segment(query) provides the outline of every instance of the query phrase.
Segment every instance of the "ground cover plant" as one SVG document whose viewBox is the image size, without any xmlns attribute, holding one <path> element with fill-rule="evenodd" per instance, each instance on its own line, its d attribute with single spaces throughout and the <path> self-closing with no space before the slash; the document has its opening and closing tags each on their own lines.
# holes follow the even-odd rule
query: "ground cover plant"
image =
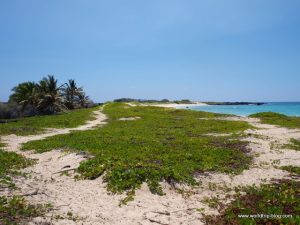
<svg viewBox="0 0 300 225">
<path fill-rule="evenodd" d="M 13 152 L 7 152 L 3 150 L 2 151 L 0 147 L 0 188 L 3 187 L 14 187 L 14 185 L 11 181 L 11 176 L 18 174 L 17 170 L 25 167 L 31 164 L 32 162 L 33 161 L 29 160 L 22 156 Z"/>
<path fill-rule="evenodd" d="M 219 115 L 210 113 L 184 110 L 167 109 L 158 107 L 131 107 L 123 103 L 110 103 L 104 107 L 104 113 L 109 116 L 108 124 L 103 127 L 93 130 L 76 132 L 66 135 L 59 135 L 42 140 L 26 143 L 22 149 L 34 149 L 38 152 L 48 151 L 57 148 L 63 148 L 89 152 L 94 158 L 84 161 L 77 170 L 83 178 L 94 179 L 104 174 L 104 180 L 107 184 L 108 190 L 118 193 L 126 191 L 130 195 L 146 181 L 152 193 L 163 194 L 159 182 L 164 180 L 170 183 L 179 182 L 190 184 L 196 184 L 193 175 L 203 171 L 214 171 L 236 173 L 246 169 L 252 158 L 247 154 L 246 143 L 235 139 L 231 136 L 209 136 L 208 133 L 239 133 L 251 127 L 247 122 L 216 120 Z M 120 118 L 136 118 L 136 120 L 120 120 Z"/>
<path fill-rule="evenodd" d="M 50 205 L 34 205 L 28 204 L 24 198 L 16 196 L 9 198 L 2 196 L 0 196 L 0 224 L 7 225 L 26 224 L 34 218 L 37 217 L 43 216 L 51 207 Z"/>
<path fill-rule="evenodd" d="M 251 115 L 250 117 L 258 118 L 261 119 L 262 124 L 263 123 L 274 125 L 276 125 L 289 128 L 300 128 L 300 117 L 296 117 L 288 116 L 282 114 L 270 112 L 265 112 L 263 113 L 259 113 Z"/>
<path fill-rule="evenodd" d="M 281 167 L 280 168 L 280 169 L 285 170 L 291 173 L 291 175 L 295 175 L 299 177 L 300 177 L 300 167 L 292 166 L 283 166 Z"/>
<path fill-rule="evenodd" d="M 292 139 L 291 138 L 290 143 L 286 144 L 284 147 L 292 149 L 299 151 L 300 151 L 300 140 Z"/>
<path fill-rule="evenodd" d="M 271 184 L 263 184 L 260 188 L 252 187 L 245 189 L 246 194 L 241 196 L 237 196 L 237 199 L 230 204 L 221 214 L 215 217 L 207 216 L 206 219 L 207 224 L 230 225 L 245 225 L 268 224 L 276 225 L 287 224 L 295 225 L 300 223 L 300 180 L 299 182 L 300 174 L 300 167 L 294 167 L 289 166 L 280 168 L 291 172 L 292 176 L 299 179 L 294 180 L 286 179 L 280 180 L 276 180 Z M 276 215 L 271 218 L 253 218 L 258 215 L 267 215 L 269 216 Z M 275 216 L 277 215 L 284 215 L 280 218 Z"/>
<path fill-rule="evenodd" d="M 74 110 L 54 115 L 48 115 L 40 116 L 28 117 L 17 119 L 2 120 L 0 124 L 0 135 L 6 135 L 10 134 L 23 135 L 35 134 L 41 132 L 46 128 L 71 128 L 79 126 L 84 124 L 87 120 L 91 120 L 93 117 L 92 112 L 98 108 L 96 107 L 92 108 Z"/>
<path fill-rule="evenodd" d="M 49 206 L 43 205 L 31 205 L 26 202 L 24 198 L 16 196 L 11 197 L 1 196 L 0 194 L 0 224 L 6 225 L 17 224 L 25 224 L 33 218 L 44 214 Z M 12 152 L 7 152 L 0 149 L 0 189 L 5 188 L 11 189 L 16 188 L 14 184 L 11 179 L 11 177 L 20 174 L 17 170 L 25 167 L 33 163 L 31 160 L 29 160 L 22 156 Z M 0 148 L 4 146 L 4 145 L 0 143 Z"/>
</svg>

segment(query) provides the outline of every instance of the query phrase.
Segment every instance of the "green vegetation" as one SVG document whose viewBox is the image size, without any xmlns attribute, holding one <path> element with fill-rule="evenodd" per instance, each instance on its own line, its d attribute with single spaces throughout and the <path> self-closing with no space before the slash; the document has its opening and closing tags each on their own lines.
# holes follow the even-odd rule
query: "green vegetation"
<svg viewBox="0 0 300 225">
<path fill-rule="evenodd" d="M 183 100 L 178 100 L 174 101 L 174 103 L 179 104 L 192 104 L 193 102 L 191 100 L 187 99 L 181 99 Z"/>
<path fill-rule="evenodd" d="M 125 98 L 118 98 L 120 99 L 115 99 L 114 102 L 125 103 L 135 102 L 136 103 L 164 103 L 171 102 L 167 99 L 158 100 L 150 99 L 141 99 Z"/>
<path fill-rule="evenodd" d="M 300 167 L 292 166 L 284 166 L 279 169 L 285 170 L 289 172 L 293 175 L 300 176 Z"/>
<path fill-rule="evenodd" d="M 163 194 L 159 182 L 164 181 L 171 183 L 180 182 L 192 185 L 197 183 L 192 176 L 196 173 L 207 171 L 215 171 L 231 173 L 237 173 L 248 167 L 252 157 L 247 155 L 246 142 L 237 141 L 236 136 L 210 136 L 206 133 L 239 133 L 251 127 L 247 122 L 215 120 L 218 115 L 210 113 L 184 110 L 167 109 L 158 107 L 130 107 L 121 103 L 112 103 L 104 106 L 104 111 L 109 117 L 109 123 L 103 127 L 94 130 L 73 132 L 66 135 L 59 135 L 42 140 L 27 143 L 23 146 L 23 150 L 34 149 L 38 152 L 42 152 L 57 148 L 63 148 L 89 152 L 95 157 L 83 162 L 78 169 L 83 178 L 94 179 L 104 174 L 104 180 L 107 184 L 108 190 L 117 193 L 127 191 L 129 197 L 124 201 L 131 200 L 135 190 L 140 187 L 142 183 L 146 182 L 153 193 Z M 128 121 L 119 118 L 139 118 L 139 119 Z"/>
<path fill-rule="evenodd" d="M 21 224 L 25 224 L 32 219 L 31 218 L 43 215 L 50 206 L 35 205 L 37 206 L 27 204 L 25 200 L 21 197 L 15 196 L 8 198 L 4 196 L 0 196 L 0 224 L 6 225 Z M 11 189 L 16 187 L 15 186 L 10 177 L 21 174 L 16 170 L 18 170 L 32 164 L 32 160 L 27 159 L 22 156 L 12 152 L 6 152 L 0 149 L 0 188 L 7 188 Z M 0 147 L 3 147 L 4 145 L 0 143 Z"/>
<path fill-rule="evenodd" d="M 41 131 L 45 128 L 75 127 L 82 124 L 87 120 L 92 119 L 92 113 L 95 109 L 96 108 L 80 109 L 61 114 L 48 116 L 40 116 L 21 118 L 17 120 L 9 120 L 1 121 L 0 126 L 0 135 L 14 134 L 23 135 L 33 134 Z M 48 210 L 49 206 L 41 205 L 29 205 L 23 198 L 16 196 L 9 198 L 0 195 L 0 224 L 25 224 L 33 218 L 43 215 Z M 0 143 L 0 188 L 10 188 L 8 189 L 16 188 L 12 180 L 12 176 L 23 175 L 18 170 L 32 164 L 33 161 L 13 152 L 8 152 L 1 150 L 1 147 L 4 147 L 4 144 Z"/>
<path fill-rule="evenodd" d="M 260 121 L 263 123 L 274 125 L 276 125 L 289 128 L 300 128 L 300 117 L 292 117 L 277 113 L 269 112 L 265 112 L 263 113 L 259 113 L 251 115 L 250 117 L 258 118 L 262 120 Z"/>
<path fill-rule="evenodd" d="M 28 117 L 18 119 L 2 120 L 0 124 L 0 135 L 6 135 L 10 134 L 23 135 L 35 134 L 42 131 L 46 128 L 72 128 L 84 124 L 87 120 L 91 120 L 93 118 L 92 113 L 97 108 L 91 108 L 87 109 L 82 109 L 74 110 L 64 113 L 53 115 L 40 116 Z"/>
<path fill-rule="evenodd" d="M 10 97 L 9 102 L 0 104 L 0 118 L 4 119 L 8 119 L 21 117 L 38 115 L 53 114 L 77 108 L 87 108 L 93 105 L 92 101 L 86 95 L 82 87 L 78 87 L 75 81 L 71 79 L 66 83 L 61 85 L 58 84 L 58 80 L 52 75 L 49 75 L 37 83 L 33 82 L 27 82 L 21 83 L 12 89 L 13 93 Z"/>
<path fill-rule="evenodd" d="M 78 87 L 75 81 L 76 80 L 70 79 L 61 90 L 62 90 L 62 93 L 65 99 L 65 104 L 68 109 L 74 109 L 80 107 L 85 108 L 89 101 L 88 95 L 87 97 L 82 89 L 84 88 Z"/>
<path fill-rule="evenodd" d="M 261 105 L 266 104 L 262 102 L 203 102 L 209 105 Z"/>
<path fill-rule="evenodd" d="M 12 152 L 7 152 L 0 149 L 0 187 L 14 187 L 14 185 L 11 180 L 11 176 L 17 174 L 17 170 L 25 167 L 32 163 L 32 161 L 27 159 L 22 156 Z"/>
<path fill-rule="evenodd" d="M 231 204 L 221 215 L 214 217 L 207 217 L 206 220 L 207 224 L 216 225 L 214 224 L 223 225 L 245 225 L 268 224 L 276 225 L 287 224 L 300 224 L 300 182 L 291 180 L 280 180 L 275 183 L 262 185 L 261 188 L 253 187 L 247 189 L 246 194 L 240 197 Z M 262 214 L 271 216 L 274 215 L 289 215 L 289 218 L 251 218 L 250 215 L 260 215 Z M 238 216 L 243 215 L 249 216 L 249 218 L 243 218 Z"/>
<path fill-rule="evenodd" d="M 45 214 L 49 208 L 52 208 L 48 205 L 31 205 L 26 202 L 24 198 L 18 197 L 16 196 L 11 198 L 7 198 L 2 196 L 0 196 L 0 224 L 6 225 L 27 224 L 32 218 L 41 216 Z"/>
<path fill-rule="evenodd" d="M 300 141 L 295 139 L 291 139 L 289 144 L 286 144 L 284 147 L 291 149 L 298 150 L 296 151 L 300 151 Z"/>
<path fill-rule="evenodd" d="M 43 131 L 43 129 L 48 128 L 76 127 L 79 125 L 84 124 L 86 120 L 92 119 L 92 113 L 96 108 L 91 108 L 89 109 L 80 109 L 60 114 L 44 116 L 39 116 L 22 118 L 15 120 L 2 120 L 0 124 L 0 136 L 10 134 L 24 135 L 33 134 Z M 49 209 L 49 205 L 32 205 L 27 203 L 24 198 L 17 196 L 10 197 L 0 196 L 0 224 L 26 224 L 34 217 L 42 216 Z M 8 152 L 1 150 L 4 144 L 0 143 L 0 189 L 5 188 L 11 189 L 16 188 L 11 178 L 14 176 L 24 175 L 17 171 L 33 163 L 33 161 L 13 152 Z"/>
<path fill-rule="evenodd" d="M 219 199 L 217 197 L 213 197 L 211 198 L 207 197 L 205 198 L 201 201 L 201 202 L 208 205 L 210 208 L 214 208 L 217 209 L 217 207 L 221 204 Z"/>
<path fill-rule="evenodd" d="M 137 103 L 157 103 L 155 104 L 164 103 L 168 103 L 185 104 L 191 104 L 194 102 L 188 99 L 184 99 L 180 100 L 171 101 L 167 99 L 158 100 L 150 99 L 141 99 L 125 98 L 121 98 L 119 99 L 115 99 L 114 102 L 124 103 L 128 103 L 132 102 Z"/>
</svg>

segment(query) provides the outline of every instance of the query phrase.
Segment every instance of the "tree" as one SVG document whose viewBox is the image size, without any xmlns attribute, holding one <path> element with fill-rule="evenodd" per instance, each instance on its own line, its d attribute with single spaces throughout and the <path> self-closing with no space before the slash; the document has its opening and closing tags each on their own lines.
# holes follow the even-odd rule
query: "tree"
<svg viewBox="0 0 300 225">
<path fill-rule="evenodd" d="M 84 108 L 88 107 L 89 103 L 91 103 L 91 102 L 88 96 L 85 96 L 87 95 L 83 92 L 79 92 L 78 95 L 78 101 L 81 107 Z"/>
<path fill-rule="evenodd" d="M 53 114 L 57 112 L 65 111 L 67 109 L 66 108 L 63 102 L 63 97 L 61 93 L 61 90 L 62 86 L 58 86 L 58 82 L 54 77 L 53 75 L 48 75 L 48 77 L 44 77 L 39 83 L 38 85 L 39 95 L 39 99 L 38 108 L 40 112 L 48 114 Z"/>
<path fill-rule="evenodd" d="M 22 116 L 26 115 L 45 114 L 55 114 L 53 113 L 64 111 L 68 109 L 73 109 L 77 107 L 88 107 L 91 102 L 88 97 L 85 93 L 82 88 L 78 87 L 76 83 L 73 79 L 68 80 L 68 82 L 63 85 L 59 86 L 57 80 L 53 75 L 49 75 L 37 83 L 33 82 L 27 82 L 21 83 L 12 89 L 13 93 L 10 97 L 11 106 L 15 107 L 15 110 Z M 3 109 L 8 107 L 4 106 L 3 105 Z"/>
<path fill-rule="evenodd" d="M 22 111 L 24 111 L 27 106 L 32 106 L 33 109 L 36 113 L 36 109 L 39 101 L 38 85 L 34 82 L 25 82 L 19 84 L 11 90 L 14 92 L 10 97 L 10 101 L 18 103 L 22 107 Z"/>
<path fill-rule="evenodd" d="M 76 105 L 79 101 L 79 95 L 84 92 L 83 91 L 82 88 L 77 87 L 75 80 L 72 79 L 68 80 L 68 83 L 66 83 L 64 88 L 62 88 L 63 94 L 65 99 L 65 103 L 68 108 L 70 109 L 74 109 Z"/>
</svg>

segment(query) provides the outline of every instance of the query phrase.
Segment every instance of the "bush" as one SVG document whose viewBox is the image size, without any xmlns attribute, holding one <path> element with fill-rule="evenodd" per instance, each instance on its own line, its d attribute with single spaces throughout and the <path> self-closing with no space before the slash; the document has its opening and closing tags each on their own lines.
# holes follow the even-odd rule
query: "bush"
<svg viewBox="0 0 300 225">
<path fill-rule="evenodd" d="M 20 116 L 20 111 L 17 104 L 15 103 L 9 103 L 11 104 L 5 103 L 0 103 L 0 119 L 11 119 L 16 118 Z"/>
</svg>

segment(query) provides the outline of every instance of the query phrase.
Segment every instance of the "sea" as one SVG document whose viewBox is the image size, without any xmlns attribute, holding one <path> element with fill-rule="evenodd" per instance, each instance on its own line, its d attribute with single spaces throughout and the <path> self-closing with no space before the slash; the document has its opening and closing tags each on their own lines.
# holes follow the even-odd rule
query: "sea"
<svg viewBox="0 0 300 225">
<path fill-rule="evenodd" d="M 261 112 L 274 112 L 283 114 L 289 116 L 300 116 L 300 102 L 270 102 L 263 105 L 215 105 L 193 106 L 189 106 L 188 108 L 192 110 L 203 111 L 211 112 L 216 113 L 231 114 L 241 116 L 249 116 L 249 115 Z"/>
</svg>

